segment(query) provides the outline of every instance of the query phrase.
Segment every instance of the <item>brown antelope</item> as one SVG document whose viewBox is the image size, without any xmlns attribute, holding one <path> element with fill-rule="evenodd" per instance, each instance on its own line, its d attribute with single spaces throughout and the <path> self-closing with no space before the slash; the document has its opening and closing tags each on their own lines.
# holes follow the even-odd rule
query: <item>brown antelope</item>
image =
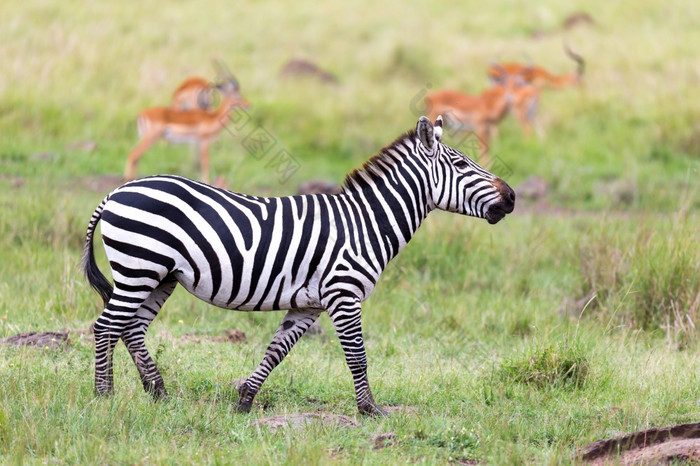
<svg viewBox="0 0 700 466">
<path fill-rule="evenodd" d="M 124 176 L 125 180 L 133 180 L 137 175 L 136 167 L 141 156 L 156 142 L 162 138 L 171 143 L 186 143 L 197 144 L 198 148 L 202 181 L 209 182 L 209 156 L 208 151 L 210 143 L 224 127 L 227 117 L 235 107 L 247 108 L 249 104 L 241 95 L 238 81 L 230 74 L 221 85 L 222 98 L 220 106 L 215 111 L 207 111 L 197 108 L 190 110 L 182 110 L 163 107 L 157 107 L 146 109 L 139 114 L 138 119 L 139 142 L 129 154 L 126 164 Z"/>
<path fill-rule="evenodd" d="M 555 75 L 550 73 L 542 67 L 519 63 L 495 63 L 490 66 L 488 70 L 489 77 L 492 81 L 496 82 L 502 79 L 504 74 L 512 76 L 519 75 L 527 82 L 540 90 L 546 88 L 558 89 L 568 86 L 581 86 L 585 69 L 585 62 L 581 56 L 575 53 L 566 45 L 564 48 L 566 55 L 577 63 L 577 68 L 574 72 L 559 75 Z"/>
<path fill-rule="evenodd" d="M 216 86 L 205 79 L 201 77 L 189 77 L 182 82 L 175 91 L 172 96 L 172 108 L 180 110 L 191 110 L 198 109 L 207 111 L 211 110 L 213 93 Z"/>
<path fill-rule="evenodd" d="M 543 135 L 543 131 L 537 119 L 537 113 L 539 106 L 540 91 L 537 87 L 528 84 L 522 86 L 515 92 L 511 106 L 511 110 L 517 119 L 526 136 L 532 135 L 533 130 L 541 138 Z"/>
<path fill-rule="evenodd" d="M 517 75 L 512 76 L 504 72 L 497 80 L 497 84 L 487 89 L 477 96 L 468 95 L 452 90 L 441 90 L 430 93 L 425 97 L 426 111 L 430 119 L 434 120 L 439 115 L 443 115 L 447 125 L 456 130 L 473 131 L 477 137 L 479 144 L 481 161 L 485 163 L 488 153 L 490 141 L 498 124 L 503 120 L 511 107 L 523 108 L 523 115 L 526 116 L 536 110 L 539 93 L 537 89 L 527 84 Z"/>
<path fill-rule="evenodd" d="M 196 76 L 186 78 L 178 87 L 174 92 L 172 96 L 172 108 L 182 110 L 190 110 L 199 109 L 211 112 L 213 104 L 215 91 L 221 91 L 225 76 L 230 76 L 231 72 L 221 61 L 214 60 L 214 66 L 217 72 L 219 78 L 223 82 L 216 83 L 212 83 L 204 78 Z"/>
</svg>

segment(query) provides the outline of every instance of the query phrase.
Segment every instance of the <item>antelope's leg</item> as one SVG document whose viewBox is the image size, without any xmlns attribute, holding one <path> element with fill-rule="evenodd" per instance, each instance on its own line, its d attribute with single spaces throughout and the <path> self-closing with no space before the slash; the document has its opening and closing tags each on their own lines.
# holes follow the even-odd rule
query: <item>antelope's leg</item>
<svg viewBox="0 0 700 466">
<path fill-rule="evenodd" d="M 201 180 L 206 183 L 209 183 L 209 153 L 210 139 L 205 139 L 200 141 L 199 142 L 199 158 L 201 173 Z"/>
<path fill-rule="evenodd" d="M 130 153 L 127 159 L 124 175 L 124 180 L 129 181 L 135 179 L 137 175 L 136 167 L 140 158 L 158 139 L 158 137 L 144 136 Z"/>
<path fill-rule="evenodd" d="M 491 135 L 492 129 L 490 124 L 485 123 L 477 127 L 476 133 L 480 148 L 479 163 L 487 169 L 490 161 L 489 154 L 489 147 L 491 139 Z"/>
</svg>

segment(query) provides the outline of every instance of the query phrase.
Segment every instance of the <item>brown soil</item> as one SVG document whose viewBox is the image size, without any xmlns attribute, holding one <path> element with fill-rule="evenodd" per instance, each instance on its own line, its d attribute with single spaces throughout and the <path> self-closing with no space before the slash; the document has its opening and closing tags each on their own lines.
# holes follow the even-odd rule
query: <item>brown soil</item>
<svg viewBox="0 0 700 466">
<path fill-rule="evenodd" d="M 579 454 L 579 458 L 587 464 L 597 465 L 614 464 L 668 464 L 682 462 L 700 463 L 700 422 L 650 429 L 633 433 L 610 439 L 599 440 L 588 445 Z"/>
<path fill-rule="evenodd" d="M 399 405 L 395 405 L 391 406 L 383 406 L 382 408 L 389 414 L 407 414 L 414 415 L 418 413 L 418 408 L 413 406 Z"/>
<path fill-rule="evenodd" d="M 294 59 L 287 62 L 283 67 L 280 74 L 283 78 L 300 77 L 309 77 L 316 78 L 324 83 L 337 84 L 338 80 L 334 75 L 322 69 L 312 61 L 301 59 Z"/>
<path fill-rule="evenodd" d="M 372 437 L 371 440 L 375 450 L 377 450 L 392 446 L 395 442 L 396 438 L 396 434 L 392 432 L 386 432 L 384 433 L 378 434 Z"/>
<path fill-rule="evenodd" d="M 53 349 L 66 349 L 70 344 L 70 340 L 67 332 L 28 332 L 15 335 L 5 338 L 0 338 L 0 346 L 13 346 L 18 347 L 22 346 L 47 347 Z"/>
<path fill-rule="evenodd" d="M 108 175 L 104 175 L 102 176 L 91 176 L 78 178 L 80 184 L 84 187 L 92 191 L 105 194 L 105 195 L 124 183 L 122 176 Z"/>
<path fill-rule="evenodd" d="M 354 419 L 347 416 L 324 413 L 299 413 L 295 414 L 286 414 L 261 418 L 250 422 L 251 426 L 264 426 L 274 430 L 283 427 L 289 427 L 295 429 L 304 427 L 310 423 L 319 422 L 327 426 L 350 428 L 358 427 L 360 424 Z"/>
<path fill-rule="evenodd" d="M 180 338 L 175 338 L 171 333 L 164 331 L 158 333 L 158 337 L 168 340 L 176 340 L 182 342 L 189 342 L 200 343 L 207 342 L 230 343 L 238 343 L 245 342 L 247 338 L 244 332 L 239 329 L 233 329 L 231 330 L 223 330 L 224 336 L 220 336 L 200 335 L 188 333 L 184 334 Z"/>
</svg>

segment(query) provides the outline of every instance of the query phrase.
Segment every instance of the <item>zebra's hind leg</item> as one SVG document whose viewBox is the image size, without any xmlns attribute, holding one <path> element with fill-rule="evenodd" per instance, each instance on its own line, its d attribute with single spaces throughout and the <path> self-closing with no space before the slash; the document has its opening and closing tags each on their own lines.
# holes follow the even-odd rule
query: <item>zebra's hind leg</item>
<svg viewBox="0 0 700 466">
<path fill-rule="evenodd" d="M 128 323 L 121 337 L 125 344 L 137 368 L 145 391 L 153 396 L 154 400 L 166 398 L 167 394 L 163 379 L 145 345 L 145 335 L 150 324 L 157 315 L 163 305 L 173 292 L 177 284 L 176 279 L 166 279 L 148 297 L 139 308 L 131 322 Z"/>
<path fill-rule="evenodd" d="M 344 352 L 347 364 L 352 374 L 356 395 L 358 409 L 360 413 L 375 416 L 387 416 L 386 412 L 374 401 L 370 388 L 367 375 L 367 360 L 362 333 L 361 320 L 361 308 L 359 303 L 344 303 L 329 312 L 329 316 L 334 325 Z"/>
<path fill-rule="evenodd" d="M 98 395 L 111 395 L 114 389 L 113 374 L 113 354 L 115 346 L 123 334 L 128 324 L 132 322 L 142 303 L 148 299 L 154 288 L 149 285 L 141 286 L 135 291 L 115 282 L 115 287 L 105 309 L 96 321 L 94 326 L 95 348 L 95 390 Z"/>
<path fill-rule="evenodd" d="M 266 379 L 272 371 L 286 356 L 294 345 L 299 339 L 318 318 L 322 310 L 292 310 L 286 314 L 266 352 L 262 361 L 252 374 L 238 389 L 240 395 L 237 410 L 241 412 L 249 412 L 255 396 Z"/>
</svg>

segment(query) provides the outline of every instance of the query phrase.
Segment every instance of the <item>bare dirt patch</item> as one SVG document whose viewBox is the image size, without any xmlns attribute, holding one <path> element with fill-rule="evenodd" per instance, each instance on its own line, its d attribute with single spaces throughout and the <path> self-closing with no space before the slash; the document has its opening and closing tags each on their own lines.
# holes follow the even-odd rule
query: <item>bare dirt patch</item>
<svg viewBox="0 0 700 466">
<path fill-rule="evenodd" d="M 587 464 L 595 465 L 614 464 L 668 464 L 682 462 L 700 463 L 700 422 L 657 428 L 653 428 L 609 439 L 599 440 L 588 445 L 579 454 L 579 458 Z"/>
<path fill-rule="evenodd" d="M 17 176 L 12 176 L 4 174 L 0 174 L 0 179 L 1 183 L 6 181 L 12 188 L 20 188 L 24 185 L 26 181 L 25 178 Z"/>
<path fill-rule="evenodd" d="M 27 332 L 0 339 L 0 346 L 13 346 L 17 347 L 24 346 L 32 346 L 40 348 L 47 347 L 53 349 L 66 349 L 70 344 L 70 340 L 67 332 Z"/>
<path fill-rule="evenodd" d="M 224 330 L 224 336 L 204 336 L 188 333 L 181 336 L 179 341 L 189 341 L 198 343 L 205 342 L 237 343 L 245 342 L 247 338 L 244 332 L 238 329 L 234 329 L 232 330 Z"/>
<path fill-rule="evenodd" d="M 224 335 L 222 336 L 200 335 L 189 333 L 184 334 L 178 338 L 173 336 L 170 332 L 164 331 L 158 333 L 158 337 L 167 340 L 185 342 L 203 343 L 207 342 L 228 343 L 238 343 L 245 342 L 247 338 L 244 332 L 239 329 L 228 329 L 223 331 Z"/>
<path fill-rule="evenodd" d="M 392 432 L 387 432 L 379 434 L 372 437 L 371 440 L 374 449 L 377 450 L 385 448 L 390 447 L 395 443 L 396 439 L 396 435 Z"/>
<path fill-rule="evenodd" d="M 399 405 L 395 405 L 391 406 L 383 406 L 383 409 L 389 414 L 403 414 L 418 415 L 418 408 L 413 406 Z"/>
<path fill-rule="evenodd" d="M 298 413 L 294 414 L 286 414 L 262 418 L 251 421 L 250 425 L 255 426 L 264 426 L 271 429 L 276 429 L 286 427 L 297 429 L 305 427 L 309 424 L 319 422 L 327 426 L 346 428 L 354 428 L 360 426 L 359 422 L 354 419 L 347 416 L 325 413 Z"/>
<path fill-rule="evenodd" d="M 338 79 L 333 74 L 320 68 L 317 64 L 309 60 L 301 59 L 291 59 L 283 67 L 279 75 L 284 78 L 303 77 L 308 77 L 315 78 L 323 82 L 331 84 L 338 84 Z"/>
<path fill-rule="evenodd" d="M 103 175 L 101 176 L 91 176 L 78 178 L 79 183 L 85 188 L 93 192 L 106 193 L 110 192 L 124 183 L 124 181 L 121 175 Z"/>
</svg>

